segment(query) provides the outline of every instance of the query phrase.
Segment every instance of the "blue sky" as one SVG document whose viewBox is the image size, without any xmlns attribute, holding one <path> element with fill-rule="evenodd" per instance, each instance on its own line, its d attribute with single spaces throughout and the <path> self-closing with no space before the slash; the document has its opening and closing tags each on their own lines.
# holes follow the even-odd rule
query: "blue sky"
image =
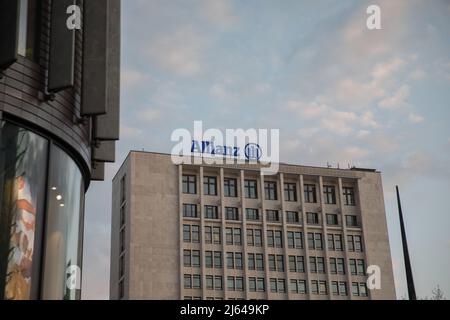
<svg viewBox="0 0 450 320">
<path fill-rule="evenodd" d="M 449 298 L 450 294 L 450 203 L 450 125 L 450 2 L 442 0 L 427 1 L 407 0 L 363 1 L 268 1 L 196 0 L 186 1 L 122 0 L 122 121 L 117 163 L 108 168 L 106 182 L 92 184 L 87 196 L 83 287 L 85 298 L 107 298 L 109 294 L 109 262 L 111 179 L 130 149 L 169 152 L 173 146 L 169 135 L 177 128 L 193 129 L 193 121 L 202 120 L 207 128 L 243 128 L 280 129 L 280 161 L 308 165 L 325 166 L 327 162 L 344 167 L 351 165 L 374 168 L 382 171 L 393 261 L 398 297 L 406 296 L 394 185 L 400 185 L 417 291 L 419 296 L 430 296 L 432 288 L 439 284 Z M 381 6 L 382 30 L 369 31 L 366 27 L 366 9 L 371 3 Z"/>
</svg>

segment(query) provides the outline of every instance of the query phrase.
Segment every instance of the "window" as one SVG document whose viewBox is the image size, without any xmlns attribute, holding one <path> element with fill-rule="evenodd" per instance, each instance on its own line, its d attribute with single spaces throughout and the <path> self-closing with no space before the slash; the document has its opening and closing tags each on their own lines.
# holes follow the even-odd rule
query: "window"
<svg viewBox="0 0 450 320">
<path fill-rule="evenodd" d="M 213 290 L 220 291 L 223 289 L 222 282 L 222 278 L 221 276 L 217 276 L 207 275 L 206 278 L 206 289 L 209 290 Z"/>
<path fill-rule="evenodd" d="M 266 210 L 267 217 L 267 221 L 270 222 L 278 222 L 279 220 L 279 214 L 277 210 Z"/>
<path fill-rule="evenodd" d="M 328 241 L 327 240 L 328 244 L 328 250 L 333 251 L 335 250 L 334 237 L 334 235 L 333 234 L 329 234 L 327 235 Z"/>
<path fill-rule="evenodd" d="M 304 187 L 304 194 L 305 202 L 308 203 L 317 203 L 316 188 L 316 186 L 311 184 L 305 184 Z"/>
<path fill-rule="evenodd" d="M 120 225 L 122 228 L 125 224 L 126 220 L 126 205 L 125 203 L 121 206 L 120 211 Z"/>
<path fill-rule="evenodd" d="M 242 270 L 240 269 L 244 269 L 243 268 L 242 253 L 236 253 L 234 254 L 235 264 L 235 269 Z"/>
<path fill-rule="evenodd" d="M 252 292 L 256 292 L 256 278 L 254 277 L 249 277 L 249 291 Z"/>
<path fill-rule="evenodd" d="M 328 249 L 331 251 L 342 251 L 342 236 L 339 234 L 328 234 Z"/>
<path fill-rule="evenodd" d="M 327 293 L 327 286 L 326 281 L 319 281 L 319 294 L 322 295 L 326 295 Z"/>
<path fill-rule="evenodd" d="M 325 273 L 325 267 L 324 258 L 322 257 L 310 257 L 310 272 L 313 273 Z"/>
<path fill-rule="evenodd" d="M 270 291 L 274 293 L 285 293 L 286 289 L 285 288 L 285 279 L 270 278 Z"/>
<path fill-rule="evenodd" d="M 287 223 L 299 223 L 300 221 L 298 212 L 292 211 L 287 211 L 286 214 L 286 219 Z"/>
<path fill-rule="evenodd" d="M 298 201 L 297 200 L 297 193 L 296 184 L 294 183 L 285 183 L 284 186 L 284 193 L 285 201 L 294 202 Z"/>
<path fill-rule="evenodd" d="M 120 183 L 120 194 L 121 204 L 123 204 L 126 200 L 126 175 L 125 175 L 121 178 Z"/>
<path fill-rule="evenodd" d="M 269 247 L 273 247 L 282 248 L 282 231 L 270 230 L 268 230 L 267 233 L 267 244 Z"/>
<path fill-rule="evenodd" d="M 222 268 L 222 256 L 220 251 L 205 251 L 205 267 L 208 268 Z"/>
<path fill-rule="evenodd" d="M 237 197 L 237 180 L 235 179 L 229 178 L 225 178 L 224 181 L 224 196 L 227 197 Z"/>
<path fill-rule="evenodd" d="M 197 193 L 196 188 L 196 176 L 192 175 L 183 175 L 182 180 L 182 190 L 184 194 L 195 194 Z"/>
<path fill-rule="evenodd" d="M 227 255 L 227 268 L 230 269 L 234 269 L 234 253 L 230 252 L 227 252 L 226 257 Z"/>
<path fill-rule="evenodd" d="M 221 240 L 220 236 L 221 230 L 220 232 L 220 227 L 217 227 L 205 226 L 205 243 L 208 244 L 213 244 L 211 243 L 217 244 L 221 244 Z"/>
<path fill-rule="evenodd" d="M 259 254 L 249 253 L 248 256 L 248 269 L 251 270 L 256 270 L 260 271 L 264 270 L 263 255 L 264 254 Z"/>
<path fill-rule="evenodd" d="M 265 200 L 277 200 L 277 186 L 276 182 L 272 182 L 269 181 L 265 182 L 264 181 L 265 193 Z"/>
<path fill-rule="evenodd" d="M 183 204 L 183 217 L 192 218 L 196 218 L 198 217 L 197 212 L 197 205 L 193 204 Z"/>
<path fill-rule="evenodd" d="M 239 219 L 238 208 L 232 207 L 227 207 L 225 208 L 226 216 L 226 220 L 235 221 L 239 221 Z"/>
<path fill-rule="evenodd" d="M 31 60 L 37 60 L 38 56 L 38 50 L 37 33 L 36 35 L 38 17 L 39 7 L 39 1 L 35 0 L 20 0 L 19 32 L 18 43 L 18 54 L 27 58 Z"/>
<path fill-rule="evenodd" d="M 360 252 L 362 252 L 362 240 L 361 236 L 355 235 L 354 238 L 354 245 L 355 251 Z"/>
<path fill-rule="evenodd" d="M 368 293 L 366 283 L 362 282 L 362 283 L 353 282 L 352 285 L 352 295 L 355 296 L 367 297 L 368 295 Z"/>
<path fill-rule="evenodd" d="M 326 295 L 327 293 L 327 288 L 326 281 L 322 281 L 312 280 L 311 283 L 311 292 L 314 294 Z"/>
<path fill-rule="evenodd" d="M 242 243 L 241 234 L 241 229 L 239 228 L 226 228 L 226 244 L 229 245 L 239 245 L 239 247 Z"/>
<path fill-rule="evenodd" d="M 338 225 L 338 215 L 336 214 L 327 214 L 326 217 L 327 221 L 327 225 L 335 226 Z"/>
<path fill-rule="evenodd" d="M 325 186 L 323 187 L 324 191 L 324 203 L 327 204 L 336 204 L 336 198 L 335 187 L 333 186 Z"/>
<path fill-rule="evenodd" d="M 125 294 L 124 284 L 124 280 L 123 278 L 120 282 L 119 280 L 119 299 L 123 299 Z"/>
<path fill-rule="evenodd" d="M 123 228 L 122 230 L 121 228 L 120 235 L 120 253 L 123 253 L 125 250 L 125 228 Z"/>
<path fill-rule="evenodd" d="M 290 272 L 303 273 L 305 272 L 304 259 L 304 257 L 302 256 L 289 256 L 289 268 Z"/>
<path fill-rule="evenodd" d="M 337 274 L 337 271 L 336 258 L 330 258 L 330 273 L 333 274 Z"/>
<path fill-rule="evenodd" d="M 362 252 L 362 240 L 361 236 L 357 235 L 348 235 L 347 237 L 348 251 L 351 251 Z"/>
<path fill-rule="evenodd" d="M 365 275 L 365 264 L 364 260 L 360 259 L 358 259 L 357 262 L 357 274 L 360 275 Z"/>
<path fill-rule="evenodd" d="M 307 214 L 306 212 L 307 218 L 307 224 L 312 225 L 318 225 L 320 223 L 319 218 L 319 217 L 318 213 L 314 213 L 308 212 Z"/>
<path fill-rule="evenodd" d="M 287 234 L 288 248 L 296 248 L 301 249 L 303 248 L 302 233 L 303 232 L 296 232 L 288 231 Z"/>
<path fill-rule="evenodd" d="M 265 270 L 264 269 L 264 263 L 263 254 L 257 254 L 255 255 L 256 263 L 256 270 L 261 271 Z"/>
<path fill-rule="evenodd" d="M 252 292 L 265 292 L 265 285 L 264 278 L 260 278 L 250 277 L 249 280 L 249 291 Z"/>
<path fill-rule="evenodd" d="M 195 275 L 185 274 L 184 277 L 184 288 L 187 289 L 201 289 L 201 280 L 200 275 Z"/>
<path fill-rule="evenodd" d="M 222 268 L 222 253 L 217 251 L 214 251 L 214 268 Z"/>
<path fill-rule="evenodd" d="M 350 206 L 355 206 L 355 199 L 354 188 L 348 187 L 343 187 L 344 203 L 345 205 Z"/>
<path fill-rule="evenodd" d="M 342 236 L 339 234 L 335 234 L 334 236 L 335 246 L 335 250 L 338 251 L 342 251 Z"/>
<path fill-rule="evenodd" d="M 306 286 L 306 282 L 305 280 L 301 280 L 291 279 L 290 282 L 290 289 L 291 293 L 302 294 L 303 294 L 307 293 Z"/>
<path fill-rule="evenodd" d="M 348 292 L 347 294 L 347 283 L 345 282 L 339 282 L 339 294 L 343 296 L 347 296 Z"/>
<path fill-rule="evenodd" d="M 351 215 L 346 215 L 346 226 L 349 227 L 358 227 L 358 223 L 357 216 Z"/>
<path fill-rule="evenodd" d="M 339 274 L 343 274 L 341 275 L 345 274 L 345 263 L 343 258 L 337 258 L 337 273 Z"/>
<path fill-rule="evenodd" d="M 199 226 L 197 225 L 183 225 L 183 241 L 188 243 L 192 242 L 193 243 L 199 243 L 200 239 L 199 230 Z"/>
<path fill-rule="evenodd" d="M 259 210 L 257 209 L 250 208 L 246 208 L 246 218 L 247 220 L 258 221 L 259 219 Z"/>
<path fill-rule="evenodd" d="M 257 190 L 257 181 L 255 180 L 245 180 L 244 182 L 245 198 L 252 199 L 257 199 L 258 195 Z"/>
<path fill-rule="evenodd" d="M 247 229 L 247 245 L 250 246 L 254 246 L 261 247 L 262 245 L 262 230 L 260 229 Z"/>
<path fill-rule="evenodd" d="M 184 250 L 184 267 L 199 267 L 200 265 L 200 251 L 196 250 Z"/>
<path fill-rule="evenodd" d="M 124 275 L 125 270 L 125 266 L 124 255 L 121 255 L 119 259 L 119 279 L 121 279 Z"/>
<path fill-rule="evenodd" d="M 338 296 L 336 295 L 346 296 L 347 294 L 347 286 L 346 282 L 344 282 L 332 281 L 331 284 L 332 290 L 332 294 Z"/>
<path fill-rule="evenodd" d="M 204 177 L 204 195 L 216 196 L 217 194 L 217 178 L 215 177 Z"/>
<path fill-rule="evenodd" d="M 269 261 L 269 270 L 272 271 L 284 272 L 284 256 L 282 255 L 269 255 L 268 258 L 269 258 L 268 263 Z"/>
<path fill-rule="evenodd" d="M 205 219 L 219 219 L 218 207 L 217 206 L 205 205 Z"/>
<path fill-rule="evenodd" d="M 247 265 L 249 270 L 256 270 L 255 259 L 255 254 L 251 253 L 248 253 L 248 261 Z M 255 283 L 255 288 L 256 286 L 256 281 Z"/>
<path fill-rule="evenodd" d="M 227 277 L 227 286 L 228 290 L 233 291 L 243 291 L 244 289 L 244 281 L 243 277 L 236 277 L 231 276 Z"/>
<path fill-rule="evenodd" d="M 308 233 L 308 248 L 314 250 L 323 250 L 322 235 L 321 233 Z"/>
</svg>

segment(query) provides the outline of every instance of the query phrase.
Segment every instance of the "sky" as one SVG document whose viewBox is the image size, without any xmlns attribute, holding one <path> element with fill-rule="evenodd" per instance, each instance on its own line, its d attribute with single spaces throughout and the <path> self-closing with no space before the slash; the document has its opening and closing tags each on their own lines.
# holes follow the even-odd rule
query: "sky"
<svg viewBox="0 0 450 320">
<path fill-rule="evenodd" d="M 397 184 L 400 188 L 417 295 L 422 298 L 431 296 L 432 289 L 438 285 L 450 298 L 450 160 L 450 1 L 387 0 L 383 1 L 337 0 L 304 1 L 234 0 L 124 0 L 122 4 L 122 38 L 121 139 L 118 143 L 116 163 L 108 166 L 105 183 L 92 183 L 87 194 L 84 250 L 83 299 L 109 299 L 109 276 L 111 179 L 130 150 L 143 150 L 169 153 L 174 145 L 170 138 L 172 131 L 179 128 L 193 129 L 194 120 L 202 120 L 205 128 L 280 129 L 280 161 L 289 163 L 318 166 L 353 166 L 375 168 L 382 172 L 386 210 L 397 295 L 399 299 L 407 297 L 402 251 L 394 189 Z M 381 7 L 381 30 L 367 30 L 367 6 L 375 4 Z"/>
</svg>

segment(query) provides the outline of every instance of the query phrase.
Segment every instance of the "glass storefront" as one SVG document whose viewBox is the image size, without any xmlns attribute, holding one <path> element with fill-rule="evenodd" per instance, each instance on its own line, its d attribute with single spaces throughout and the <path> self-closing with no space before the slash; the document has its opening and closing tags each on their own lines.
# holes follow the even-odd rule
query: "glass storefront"
<svg viewBox="0 0 450 320">
<path fill-rule="evenodd" d="M 0 299 L 22 300 L 42 298 L 47 299 L 80 299 L 82 229 L 83 223 L 84 185 L 82 175 L 77 165 L 69 155 L 50 141 L 30 131 L 10 123 L 2 121 L 0 125 Z"/>
</svg>

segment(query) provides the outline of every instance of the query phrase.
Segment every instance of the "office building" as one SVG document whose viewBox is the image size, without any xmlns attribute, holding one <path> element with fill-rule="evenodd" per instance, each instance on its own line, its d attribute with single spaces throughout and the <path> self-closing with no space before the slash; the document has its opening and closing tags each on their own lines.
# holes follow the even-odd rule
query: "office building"
<svg viewBox="0 0 450 320">
<path fill-rule="evenodd" d="M 110 292 L 111 299 L 308 299 L 314 300 L 329 299 L 343 300 L 396 299 L 380 172 L 369 169 L 339 169 L 280 164 L 279 174 L 271 176 L 262 175 L 258 164 L 229 164 L 217 165 L 173 164 L 170 155 L 132 151 L 128 156 L 113 180 L 112 222 Z M 370 266 L 379 266 L 381 289 L 369 291 L 366 270 Z"/>
<path fill-rule="evenodd" d="M 120 21 L 120 0 L 1 0 L 0 5 L 0 299 L 17 300 L 40 299 L 80 299 L 84 209 L 84 196 L 91 182 L 103 180 L 105 163 L 114 161 L 115 141 L 119 139 Z"/>
</svg>

